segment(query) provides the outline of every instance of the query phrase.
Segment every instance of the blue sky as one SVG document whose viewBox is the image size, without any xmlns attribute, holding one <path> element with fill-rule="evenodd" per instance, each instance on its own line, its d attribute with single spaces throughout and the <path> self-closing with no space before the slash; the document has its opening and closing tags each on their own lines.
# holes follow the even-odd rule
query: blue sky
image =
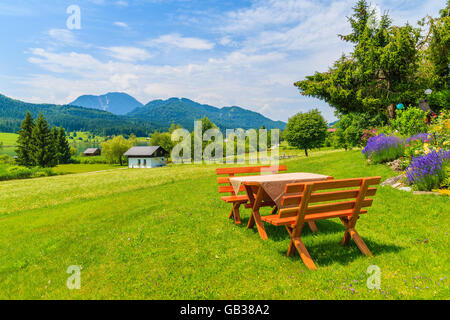
<svg viewBox="0 0 450 320">
<path fill-rule="evenodd" d="M 301 96 L 293 83 L 316 71 L 325 71 L 343 53 L 352 49 L 335 35 L 349 33 L 349 27 L 344 17 L 349 15 L 356 0 L 240 0 L 88 0 L 76 1 L 0 0 L 0 93 L 29 102 L 68 103 L 83 94 L 102 94 L 115 91 L 128 92 L 143 103 L 162 98 L 183 97 L 219 107 L 237 105 L 259 112 L 275 120 L 287 121 L 289 117 L 300 111 L 319 108 L 329 122 L 334 120 L 333 110 L 321 101 Z M 395 24 L 414 23 L 427 14 L 436 16 L 440 8 L 444 7 L 445 0 L 380 0 L 371 2 L 383 11 L 388 10 Z M 81 29 L 68 29 L 66 22 L 70 15 L 66 11 L 71 4 L 80 7 Z"/>
</svg>

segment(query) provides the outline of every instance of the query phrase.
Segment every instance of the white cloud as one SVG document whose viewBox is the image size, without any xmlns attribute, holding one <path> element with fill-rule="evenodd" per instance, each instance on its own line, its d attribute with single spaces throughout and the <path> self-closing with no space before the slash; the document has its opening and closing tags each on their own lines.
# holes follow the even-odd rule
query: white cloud
<svg viewBox="0 0 450 320">
<path fill-rule="evenodd" d="M 215 44 L 207 40 L 198 38 L 190 37 L 184 37 L 176 33 L 171 34 L 163 35 L 158 38 L 152 39 L 147 40 L 142 44 L 151 47 L 163 47 L 165 46 L 183 48 L 181 49 L 202 50 L 210 50 L 214 48 Z"/>
<path fill-rule="evenodd" d="M 111 57 L 118 60 L 102 59 L 94 55 L 75 52 L 54 52 L 47 49 L 30 49 L 29 62 L 52 72 L 52 74 L 34 74 L 15 81 L 27 86 L 28 97 L 43 97 L 41 101 L 67 103 L 82 94 L 101 94 L 112 91 L 126 91 L 144 102 L 157 98 L 184 97 L 203 103 L 219 106 L 238 105 L 259 112 L 276 120 L 286 120 L 295 113 L 318 107 L 329 121 L 334 120 L 333 110 L 325 103 L 316 99 L 301 96 L 292 84 L 317 71 L 325 71 L 342 53 L 350 51 L 349 45 L 339 40 L 337 34 L 350 32 L 345 16 L 350 16 L 354 0 L 337 0 L 330 3 L 308 0 L 264 0 L 253 3 L 250 8 L 222 14 L 223 18 L 217 17 L 215 24 L 207 24 L 220 45 L 216 47 L 212 41 L 193 37 L 184 37 L 175 33 L 165 35 L 145 41 L 145 45 L 157 49 L 168 47 L 205 51 L 191 55 L 184 53 L 165 60 L 164 65 L 155 60 L 147 61 L 152 55 L 144 49 L 129 46 L 102 48 Z M 402 24 L 407 20 L 411 22 L 428 13 L 436 15 L 442 3 L 436 0 L 419 3 L 414 8 L 406 6 L 407 1 L 399 0 L 403 5 L 395 5 L 385 0 L 380 5 L 382 11 L 388 8 L 395 24 Z M 64 39 L 64 34 L 59 34 L 60 38 Z"/>
<path fill-rule="evenodd" d="M 79 45 L 80 43 L 71 31 L 67 29 L 49 29 L 48 34 L 53 40 L 57 41 L 57 44 L 63 45 L 67 45 L 72 46 Z"/>
<path fill-rule="evenodd" d="M 128 6 L 128 2 L 127 1 L 119 0 L 121 1 L 116 1 L 115 4 L 119 6 L 126 7 Z"/>
<path fill-rule="evenodd" d="M 141 48 L 133 47 L 128 47 L 125 46 L 121 47 L 114 47 L 104 48 L 108 53 L 110 56 L 115 58 L 119 60 L 132 62 L 137 61 L 142 61 L 150 59 L 153 56 L 146 50 Z"/>
<path fill-rule="evenodd" d="M 128 24 L 124 22 L 116 21 L 118 22 L 114 22 L 114 25 L 120 27 L 125 28 L 129 28 Z"/>
</svg>

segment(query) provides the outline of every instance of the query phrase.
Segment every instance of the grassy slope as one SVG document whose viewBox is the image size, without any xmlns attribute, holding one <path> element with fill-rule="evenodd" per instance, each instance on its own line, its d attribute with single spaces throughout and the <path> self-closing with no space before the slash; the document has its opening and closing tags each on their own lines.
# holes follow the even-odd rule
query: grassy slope
<svg viewBox="0 0 450 320">
<path fill-rule="evenodd" d="M 3 154 L 7 154 L 13 157 L 16 153 L 15 152 L 16 147 L 15 146 L 18 135 L 13 133 L 6 133 L 0 132 L 0 142 L 3 142 L 3 149 L 0 149 L 0 155 Z"/>
<path fill-rule="evenodd" d="M 269 240 L 263 243 L 256 231 L 233 225 L 227 217 L 230 207 L 219 200 L 213 166 L 176 166 L 149 170 L 116 170 L 0 183 L 0 228 L 2 232 L 0 243 L 0 298 L 63 298 L 232 299 L 244 298 L 305 299 L 353 298 L 358 299 L 449 298 L 449 257 L 448 240 L 450 198 L 431 196 L 417 196 L 387 187 L 379 190 L 369 214 L 360 218 L 357 229 L 376 257 L 370 258 L 363 256 L 354 244 L 345 248 L 339 245 L 344 229 L 338 220 L 318 222 L 320 233 L 314 236 L 307 229 L 303 236 L 305 244 L 320 270 L 314 272 L 307 270 L 298 256 L 287 258 L 285 254 L 290 239 L 283 228 L 267 227 Z M 286 161 L 289 171 L 302 171 L 326 174 L 341 178 L 380 175 L 386 178 L 394 174 L 384 166 L 366 166 L 358 151 L 318 153 L 308 159 L 302 158 Z M 81 290 L 70 291 L 66 287 L 68 265 L 83 265 Z M 381 268 L 381 292 L 366 289 L 367 267 L 373 263 Z M 248 218 L 248 211 L 243 211 L 244 223 Z"/>
<path fill-rule="evenodd" d="M 78 173 L 93 172 L 105 170 L 109 170 L 121 168 L 119 165 L 109 164 L 104 164 L 101 163 L 97 164 L 65 164 L 59 165 L 54 168 L 53 169 L 54 172 L 58 173 L 69 174 Z"/>
<path fill-rule="evenodd" d="M 18 136 L 18 134 L 10 133 L 6 133 L 0 132 L 0 141 L 4 143 L 2 144 L 5 146 L 15 146 Z"/>
</svg>

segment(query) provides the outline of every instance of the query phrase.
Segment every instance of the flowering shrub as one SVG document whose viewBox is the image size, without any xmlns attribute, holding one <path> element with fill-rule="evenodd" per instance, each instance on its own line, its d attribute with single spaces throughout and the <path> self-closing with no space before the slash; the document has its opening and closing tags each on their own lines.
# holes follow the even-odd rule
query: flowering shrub
<svg viewBox="0 0 450 320">
<path fill-rule="evenodd" d="M 405 142 L 407 145 L 414 141 L 428 142 L 432 139 L 432 135 L 427 133 L 421 133 L 414 135 L 406 139 Z"/>
<path fill-rule="evenodd" d="M 366 146 L 362 151 L 363 154 L 374 163 L 381 163 L 394 160 L 400 158 L 403 154 L 404 150 L 404 146 L 401 139 L 395 136 L 388 136 L 381 134 L 376 136 L 369 138 Z"/>
<path fill-rule="evenodd" d="M 427 131 L 426 114 L 421 110 L 414 107 L 410 107 L 405 110 L 398 110 L 396 119 L 391 121 L 391 125 L 393 129 L 398 131 L 402 135 L 406 135 L 404 136 L 413 135 Z"/>
<path fill-rule="evenodd" d="M 445 166 L 450 159 L 450 151 L 445 151 L 443 150 L 439 151 L 433 150 L 427 154 L 413 158 L 410 165 L 406 170 L 407 178 L 407 182 L 419 190 L 429 191 L 435 188 L 439 188 L 441 183 L 446 179 L 446 173 Z"/>
<path fill-rule="evenodd" d="M 444 148 L 448 148 L 450 145 L 450 113 L 447 111 L 445 111 L 440 113 L 440 114 L 437 118 L 433 119 L 429 132 L 433 135 L 437 145 Z"/>
<path fill-rule="evenodd" d="M 367 145 L 368 140 L 372 137 L 376 136 L 377 134 L 376 129 L 374 128 L 370 129 L 367 129 L 363 130 L 364 133 L 362 137 L 361 136 L 361 141 L 362 145 Z"/>
</svg>

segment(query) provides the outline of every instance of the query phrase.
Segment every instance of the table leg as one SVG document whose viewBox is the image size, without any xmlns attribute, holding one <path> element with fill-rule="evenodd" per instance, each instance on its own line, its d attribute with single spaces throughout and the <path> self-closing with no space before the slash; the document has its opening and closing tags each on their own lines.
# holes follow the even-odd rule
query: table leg
<svg viewBox="0 0 450 320">
<path fill-rule="evenodd" d="M 259 209 L 262 202 L 263 196 L 264 191 L 262 187 L 259 187 L 256 197 L 254 205 L 252 209 L 252 211 L 253 223 L 256 224 L 258 232 L 260 236 L 263 240 L 267 240 L 268 238 L 267 234 L 264 227 L 260 214 Z"/>
</svg>

